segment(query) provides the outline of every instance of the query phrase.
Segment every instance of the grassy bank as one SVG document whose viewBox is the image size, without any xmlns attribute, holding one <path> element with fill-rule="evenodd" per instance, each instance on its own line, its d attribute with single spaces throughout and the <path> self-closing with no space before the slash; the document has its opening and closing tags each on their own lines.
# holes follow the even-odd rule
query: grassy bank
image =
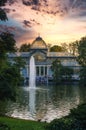
<svg viewBox="0 0 86 130">
<path fill-rule="evenodd" d="M 44 123 L 33 121 L 24 120 L 20 119 L 16 119 L 7 117 L 0 117 L 0 130 L 45 130 L 44 125 L 45 127 L 46 123 Z"/>
</svg>

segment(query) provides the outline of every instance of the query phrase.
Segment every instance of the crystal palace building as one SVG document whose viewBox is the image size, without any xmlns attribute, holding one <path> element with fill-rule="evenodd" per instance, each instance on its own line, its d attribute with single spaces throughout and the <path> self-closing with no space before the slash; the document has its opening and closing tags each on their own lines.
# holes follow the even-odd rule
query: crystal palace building
<svg viewBox="0 0 86 130">
<path fill-rule="evenodd" d="M 46 43 L 45 42 L 41 37 L 37 37 L 33 42 L 31 45 L 30 50 L 29 52 L 12 53 L 8 54 L 9 60 L 12 62 L 15 57 L 20 56 L 26 61 L 26 63 L 25 68 L 22 68 L 21 71 L 22 76 L 26 79 L 27 77 L 29 80 L 29 67 L 30 57 L 33 56 L 34 56 L 35 60 L 36 70 L 36 77 L 37 79 L 41 78 L 41 79 L 45 78 L 45 80 L 52 79 L 52 72 L 51 67 L 52 63 L 55 59 L 59 59 L 60 60 L 62 65 L 65 66 L 72 68 L 73 68 L 74 72 L 73 77 L 72 75 L 73 79 L 78 80 L 79 78 L 79 69 L 80 67 L 77 61 L 76 60 L 76 56 L 74 56 L 65 52 L 50 52 L 48 48 Z"/>
</svg>

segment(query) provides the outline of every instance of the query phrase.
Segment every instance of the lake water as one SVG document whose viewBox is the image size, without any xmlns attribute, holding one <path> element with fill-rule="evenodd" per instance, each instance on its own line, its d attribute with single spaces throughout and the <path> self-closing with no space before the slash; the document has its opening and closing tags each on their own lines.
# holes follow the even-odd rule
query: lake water
<svg viewBox="0 0 86 130">
<path fill-rule="evenodd" d="M 86 87 L 80 87 L 77 85 L 72 84 L 74 85 L 70 85 L 54 86 L 41 86 L 36 88 L 38 89 L 30 89 L 29 91 L 28 87 L 21 87 L 19 91 L 19 96 L 17 97 L 17 101 L 14 103 L 10 101 L 8 103 L 6 108 L 7 112 L 6 115 L 13 117 L 21 118 L 21 119 L 38 120 L 45 121 L 49 122 L 56 118 L 60 118 L 64 116 L 69 114 L 70 110 L 71 109 L 77 107 L 78 104 L 86 103 Z"/>
</svg>

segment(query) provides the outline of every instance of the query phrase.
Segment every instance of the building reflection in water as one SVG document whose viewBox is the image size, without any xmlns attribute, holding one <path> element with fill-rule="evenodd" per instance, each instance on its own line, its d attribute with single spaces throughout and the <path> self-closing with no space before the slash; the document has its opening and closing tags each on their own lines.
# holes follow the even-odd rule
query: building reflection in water
<svg viewBox="0 0 86 130">
<path fill-rule="evenodd" d="M 86 101 L 86 88 L 82 89 L 81 87 L 75 86 L 69 86 L 71 85 L 65 86 L 66 85 L 62 86 L 55 86 L 57 87 L 51 86 L 47 87 L 44 91 L 44 89 L 36 89 L 38 90 L 32 89 L 28 91 L 24 91 L 26 90 L 21 89 L 21 91 L 16 103 L 8 103 L 7 107 L 8 113 L 7 111 L 7 115 L 19 118 L 33 120 L 38 120 L 51 122 L 50 121 L 56 118 L 60 118 L 66 115 L 70 112 L 70 109 L 77 107 L 78 104 L 85 103 Z M 84 93 L 83 91 L 84 89 Z"/>
</svg>

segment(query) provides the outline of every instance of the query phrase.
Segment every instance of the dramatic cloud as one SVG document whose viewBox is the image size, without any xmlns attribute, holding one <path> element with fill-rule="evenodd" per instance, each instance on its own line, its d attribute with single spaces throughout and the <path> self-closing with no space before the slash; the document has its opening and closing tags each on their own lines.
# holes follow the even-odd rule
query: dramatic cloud
<svg viewBox="0 0 86 130">
<path fill-rule="evenodd" d="M 31 27 L 31 22 L 26 20 L 23 21 L 23 22 L 25 26 L 32 28 Z"/>
<path fill-rule="evenodd" d="M 4 23 L 0 21 L 0 27 L 4 25 L 5 26 L 6 24 L 6 27 L 10 28 L 10 26 L 17 29 L 14 30 L 15 37 L 17 41 L 17 43 L 30 42 L 36 38 L 34 37 L 37 37 L 39 33 L 47 43 L 51 43 L 54 44 L 64 42 L 68 42 L 73 41 L 82 37 L 86 35 L 86 12 L 86 0 L 44 0 L 9 0 L 5 7 L 2 7 L 7 13 L 9 20 L 9 21 Z"/>
<path fill-rule="evenodd" d="M 5 32 L 13 32 L 17 29 L 15 27 L 11 26 L 4 25 L 0 25 L 0 33 Z"/>
</svg>

